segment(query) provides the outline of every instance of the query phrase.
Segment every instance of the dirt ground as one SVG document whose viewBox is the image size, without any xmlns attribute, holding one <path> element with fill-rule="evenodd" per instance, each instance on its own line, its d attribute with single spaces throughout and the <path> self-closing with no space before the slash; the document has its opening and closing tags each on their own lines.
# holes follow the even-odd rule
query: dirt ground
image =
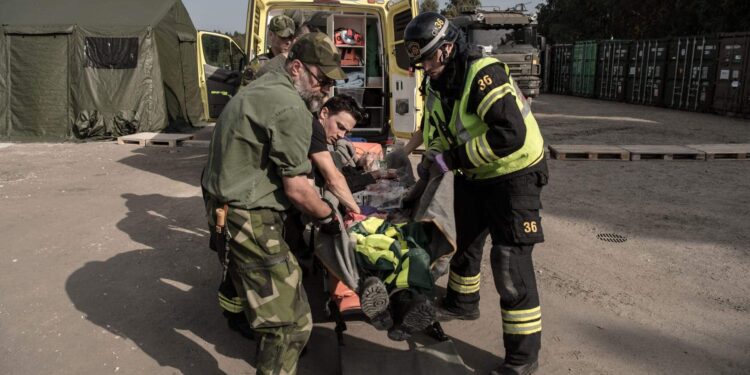
<svg viewBox="0 0 750 375">
<path fill-rule="evenodd" d="M 218 309 L 216 291 L 220 270 L 214 255 L 206 249 L 207 235 L 198 180 L 206 157 L 206 148 L 142 148 L 110 142 L 79 144 L 0 144 L 0 374 L 253 374 L 254 343 L 229 330 Z M 545 242 L 534 249 L 544 319 L 540 374 L 750 374 L 750 161 L 549 161 L 550 183 L 543 193 Z M 750 143 L 750 121 L 716 116 L 546 94 L 534 102 L 534 109 L 548 144 L 634 144 Z M 499 301 L 487 262 L 483 266 L 481 320 L 443 324 L 465 362 L 482 375 L 500 363 L 503 357 Z M 299 374 L 336 374 L 340 366 L 333 324 L 325 320 L 316 276 L 308 273 L 307 282 L 316 322 L 307 355 L 301 360 Z M 344 342 L 366 354 L 346 361 L 370 361 L 430 341 L 423 336 L 406 343 L 394 343 L 362 322 L 350 322 Z M 598 233 L 623 235 L 628 241 L 616 244 L 597 239 Z"/>
</svg>

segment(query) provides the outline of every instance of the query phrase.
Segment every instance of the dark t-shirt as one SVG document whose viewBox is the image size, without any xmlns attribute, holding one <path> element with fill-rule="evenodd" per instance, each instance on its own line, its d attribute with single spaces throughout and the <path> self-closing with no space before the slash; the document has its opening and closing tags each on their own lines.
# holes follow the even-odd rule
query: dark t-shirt
<svg viewBox="0 0 750 375">
<path fill-rule="evenodd" d="M 350 189 L 354 193 L 365 189 L 366 186 L 375 182 L 375 179 L 368 173 L 364 173 L 361 169 L 347 166 L 341 168 L 340 164 L 337 160 L 335 153 L 331 152 L 331 155 L 337 167 L 341 170 Z M 326 137 L 325 130 L 315 114 L 314 113 L 312 124 L 312 132 L 310 148 L 309 147 L 308 156 L 323 151 L 329 152 Z M 313 166 L 311 173 L 315 181 L 316 186 L 321 187 L 325 186 L 325 181 L 322 176 L 317 167 Z"/>
<path fill-rule="evenodd" d="M 328 151 L 325 131 L 322 125 L 318 119 L 316 115 L 313 115 L 312 128 L 312 133 L 310 147 L 308 152 L 308 156 L 319 152 Z"/>
<path fill-rule="evenodd" d="M 308 157 L 320 152 L 329 152 L 327 145 L 325 131 L 316 114 L 313 114 L 312 129 L 311 141 L 308 153 Z M 325 186 L 325 182 L 316 166 L 313 166 L 311 173 L 311 177 L 314 178 L 316 186 L 321 187 Z"/>
</svg>

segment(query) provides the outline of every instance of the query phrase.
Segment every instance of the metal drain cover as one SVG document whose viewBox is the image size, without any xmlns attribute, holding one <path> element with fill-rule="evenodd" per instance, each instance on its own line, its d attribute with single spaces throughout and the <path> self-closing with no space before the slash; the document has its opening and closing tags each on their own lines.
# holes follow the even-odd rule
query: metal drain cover
<svg viewBox="0 0 750 375">
<path fill-rule="evenodd" d="M 613 233 L 601 233 L 596 235 L 596 238 L 603 241 L 617 243 L 622 243 L 628 240 L 627 239 L 626 237 L 622 235 Z"/>
</svg>

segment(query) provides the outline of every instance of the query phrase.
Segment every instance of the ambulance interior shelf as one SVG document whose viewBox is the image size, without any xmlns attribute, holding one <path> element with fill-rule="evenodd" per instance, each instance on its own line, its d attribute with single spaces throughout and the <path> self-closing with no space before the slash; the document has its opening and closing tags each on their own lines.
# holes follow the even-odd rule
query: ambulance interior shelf
<svg viewBox="0 0 750 375">
<path fill-rule="evenodd" d="M 385 98 L 383 94 L 382 45 L 380 24 L 377 16 L 365 13 L 344 13 L 333 13 L 328 20 L 328 29 L 331 37 L 341 54 L 342 60 L 341 67 L 347 75 L 347 80 L 337 81 L 333 95 L 346 94 L 354 97 L 367 113 L 368 120 L 364 126 L 358 124 L 358 129 L 363 130 L 370 128 L 374 131 L 380 131 L 384 120 L 384 109 Z"/>
</svg>

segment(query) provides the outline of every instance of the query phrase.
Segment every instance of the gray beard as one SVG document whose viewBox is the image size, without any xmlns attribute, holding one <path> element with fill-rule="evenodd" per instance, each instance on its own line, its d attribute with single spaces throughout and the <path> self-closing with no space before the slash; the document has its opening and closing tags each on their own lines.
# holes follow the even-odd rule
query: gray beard
<svg viewBox="0 0 750 375">
<path fill-rule="evenodd" d="M 294 87 L 298 92 L 300 96 L 307 106 L 310 112 L 317 112 L 322 107 L 324 96 L 324 94 L 319 92 L 311 87 L 308 82 L 309 80 L 309 72 L 303 72 L 299 79 L 294 82 Z"/>
<path fill-rule="evenodd" d="M 314 113 L 319 111 L 323 104 L 323 95 L 319 93 L 314 93 L 307 97 L 303 95 L 302 96 L 303 101 L 305 102 L 307 106 L 309 111 Z"/>
</svg>

